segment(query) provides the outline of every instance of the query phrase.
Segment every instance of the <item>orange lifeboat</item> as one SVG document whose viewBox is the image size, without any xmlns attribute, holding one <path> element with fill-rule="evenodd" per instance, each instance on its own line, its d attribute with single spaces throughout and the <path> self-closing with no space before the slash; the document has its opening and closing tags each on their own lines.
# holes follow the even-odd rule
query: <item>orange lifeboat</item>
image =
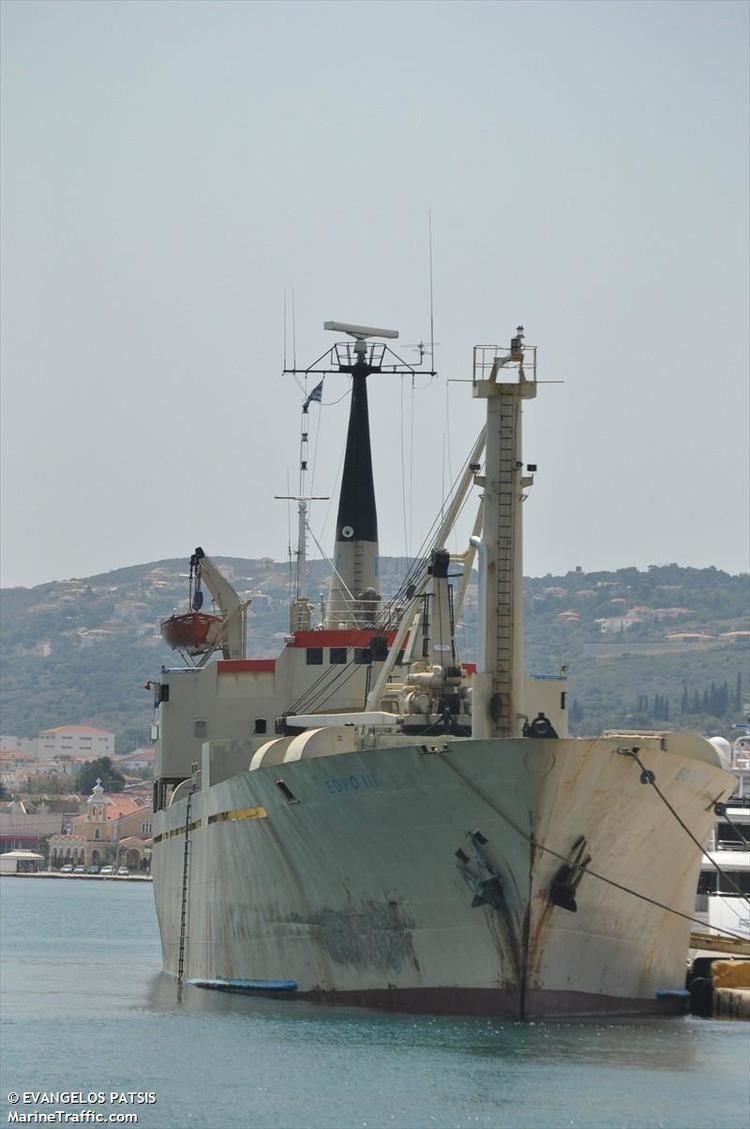
<svg viewBox="0 0 750 1129">
<path fill-rule="evenodd" d="M 219 627 L 222 623 L 222 617 L 195 611 L 173 615 L 160 622 L 160 630 L 162 637 L 171 648 L 185 652 L 192 656 L 206 654 L 214 649 Z"/>
</svg>

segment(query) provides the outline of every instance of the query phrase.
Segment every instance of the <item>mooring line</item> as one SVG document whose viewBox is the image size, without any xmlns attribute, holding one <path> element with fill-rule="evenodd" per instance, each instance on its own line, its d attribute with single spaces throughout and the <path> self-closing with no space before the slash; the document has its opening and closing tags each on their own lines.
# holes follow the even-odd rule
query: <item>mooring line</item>
<svg viewBox="0 0 750 1129">
<path fill-rule="evenodd" d="M 619 754 L 632 757 L 641 769 L 641 782 L 650 784 L 670 812 L 692 841 L 727 884 L 750 905 L 750 898 L 721 867 L 693 834 L 684 822 L 674 807 L 661 790 L 656 782 L 655 773 L 644 765 L 638 754 L 639 750 L 635 748 L 618 750 Z"/>
</svg>

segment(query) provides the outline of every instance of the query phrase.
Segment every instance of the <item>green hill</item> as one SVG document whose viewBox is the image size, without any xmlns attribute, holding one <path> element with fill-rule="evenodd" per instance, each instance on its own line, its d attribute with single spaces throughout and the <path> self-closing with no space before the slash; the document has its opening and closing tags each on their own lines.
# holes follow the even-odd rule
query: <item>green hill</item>
<svg viewBox="0 0 750 1129">
<path fill-rule="evenodd" d="M 675 564 L 588 574 L 577 570 L 560 577 L 529 578 L 524 581 L 526 669 L 547 675 L 568 667 L 571 726 L 574 732 L 593 734 L 613 726 L 679 727 L 728 735 L 746 707 L 750 674 L 750 579 L 711 569 L 683 568 Z M 142 685 L 164 665 L 178 665 L 159 635 L 158 622 L 187 598 L 186 561 L 166 560 L 125 568 L 97 576 L 0 591 L 3 677 L 0 698 L 3 733 L 29 737 L 54 724 L 89 723 L 115 731 L 120 752 L 146 741 L 151 718 L 151 698 Z M 240 593 L 253 599 L 249 619 L 249 655 L 270 657 L 280 651 L 288 624 L 289 569 L 268 559 L 215 558 Z M 458 635 L 463 660 L 475 659 L 476 589 L 470 586 Z M 404 558 L 382 558 L 381 569 L 385 596 L 394 593 L 407 568 Z M 309 593 L 323 592 L 326 580 L 326 564 L 311 561 Z"/>
</svg>

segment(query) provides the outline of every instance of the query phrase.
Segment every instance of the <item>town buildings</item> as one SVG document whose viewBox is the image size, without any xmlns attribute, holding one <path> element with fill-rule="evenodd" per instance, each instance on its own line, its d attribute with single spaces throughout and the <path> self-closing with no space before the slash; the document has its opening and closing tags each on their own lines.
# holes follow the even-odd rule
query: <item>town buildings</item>
<svg viewBox="0 0 750 1129">
<path fill-rule="evenodd" d="M 0 853 L 15 850 L 37 850 L 42 847 L 47 837 L 61 833 L 63 828 L 64 816 L 62 812 L 53 812 L 43 803 L 31 811 L 21 800 L 14 800 L 0 808 Z"/>
<path fill-rule="evenodd" d="M 15 792 L 26 779 L 35 775 L 75 775 L 83 764 L 104 757 L 114 757 L 115 735 L 109 731 L 86 725 L 68 725 L 46 729 L 34 738 L 24 738 L 11 735 L 0 735 L 0 781 L 7 792 Z"/>
<path fill-rule="evenodd" d="M 43 730 L 37 739 L 37 756 L 39 760 L 49 762 L 56 758 L 67 757 L 74 759 L 82 758 L 86 761 L 92 761 L 104 756 L 113 757 L 115 749 L 115 737 L 113 733 L 92 726 L 82 725 L 68 725 Z"/>
<path fill-rule="evenodd" d="M 49 865 L 53 870 L 67 864 L 90 866 L 108 863 L 127 866 L 132 870 L 146 871 L 150 864 L 152 804 L 122 793 L 106 794 L 99 779 L 89 798 L 83 802 L 81 813 L 73 819 L 70 833 L 52 834 L 49 839 Z"/>
</svg>

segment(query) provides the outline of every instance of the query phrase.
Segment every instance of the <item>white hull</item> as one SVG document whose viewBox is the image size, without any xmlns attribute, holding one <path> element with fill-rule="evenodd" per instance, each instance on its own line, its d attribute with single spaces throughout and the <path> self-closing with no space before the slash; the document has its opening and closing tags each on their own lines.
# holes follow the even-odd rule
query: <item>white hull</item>
<svg viewBox="0 0 750 1129">
<path fill-rule="evenodd" d="M 585 872 L 577 889 L 577 913 L 551 903 L 550 885 L 578 839 L 584 835 L 592 872 L 690 916 L 701 858 L 653 788 L 640 783 L 640 770 L 615 738 L 583 739 L 450 740 L 439 752 L 419 743 L 323 757 L 244 772 L 192 796 L 184 977 L 205 981 L 295 982 L 297 996 L 399 1009 L 536 1016 L 660 1011 L 676 1006 L 663 992 L 684 989 L 690 922 Z M 704 842 L 713 823 L 712 801 L 731 790 L 732 778 L 687 741 L 687 753 L 650 749 L 639 754 L 694 835 Z M 154 816 L 153 870 L 165 969 L 178 972 L 186 800 L 180 800 Z M 498 874 L 490 903 L 476 905 L 455 852 L 464 851 L 476 876 L 483 877 L 471 839 L 476 831 L 487 841 L 478 850 Z M 290 802 L 276 783 L 281 778 L 296 802 Z"/>
</svg>

